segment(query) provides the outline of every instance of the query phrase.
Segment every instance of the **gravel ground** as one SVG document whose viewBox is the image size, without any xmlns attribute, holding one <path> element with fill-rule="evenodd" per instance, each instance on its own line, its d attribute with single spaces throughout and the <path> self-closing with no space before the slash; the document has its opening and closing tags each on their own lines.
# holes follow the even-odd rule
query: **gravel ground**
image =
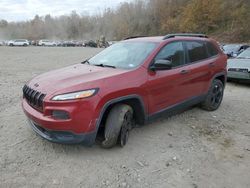
<svg viewBox="0 0 250 188">
<path fill-rule="evenodd" d="M 250 86 L 228 83 L 226 88 L 223 102 L 220 108 L 214 112 L 207 112 L 197 108 L 193 108 L 185 112 L 172 117 L 159 119 L 148 125 L 134 129 L 131 133 L 128 144 L 122 149 L 118 147 L 108 150 L 103 149 L 97 145 L 89 148 L 79 145 L 70 146 L 51 143 L 37 136 L 28 125 L 21 108 L 21 89 L 27 80 L 43 72 L 76 63 L 98 52 L 100 49 L 82 48 L 64 48 L 30 47 L 24 48 L 20 47 L 0 47 L 0 129 L 0 187 L 106 187 L 183 187 L 187 188 L 206 187 L 216 188 L 220 187 L 233 188 L 250 187 Z"/>
</svg>

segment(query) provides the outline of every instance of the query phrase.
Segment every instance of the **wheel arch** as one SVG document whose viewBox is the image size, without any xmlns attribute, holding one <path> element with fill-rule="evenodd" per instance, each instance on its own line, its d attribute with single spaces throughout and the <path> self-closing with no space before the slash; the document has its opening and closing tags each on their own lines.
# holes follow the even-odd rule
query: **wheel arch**
<svg viewBox="0 0 250 188">
<path fill-rule="evenodd" d="M 222 81 L 222 82 L 225 88 L 227 78 L 226 73 L 223 72 L 221 73 L 214 74 L 216 75 L 212 78 L 211 83 L 212 85 L 213 80 L 218 79 L 221 81 Z"/>
<path fill-rule="evenodd" d="M 146 111 L 144 103 L 142 98 L 138 95 L 127 95 L 129 96 L 125 96 L 117 98 L 110 100 L 104 104 L 100 113 L 98 120 L 96 124 L 96 132 L 98 132 L 100 125 L 103 124 L 106 119 L 108 114 L 113 106 L 114 106 L 121 103 L 126 104 L 132 107 L 133 111 L 134 109 L 136 123 L 141 124 L 141 125 L 145 123 L 147 119 Z"/>
</svg>

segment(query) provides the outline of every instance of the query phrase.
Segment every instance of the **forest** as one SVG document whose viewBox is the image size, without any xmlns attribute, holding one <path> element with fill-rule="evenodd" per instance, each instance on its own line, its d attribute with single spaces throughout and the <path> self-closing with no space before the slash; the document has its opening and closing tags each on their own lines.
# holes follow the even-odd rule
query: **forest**
<svg viewBox="0 0 250 188">
<path fill-rule="evenodd" d="M 182 32 L 187 32 L 204 33 L 217 39 L 224 42 L 250 42 L 250 0 L 160 0 L 135 0 L 130 3 L 126 2 L 120 4 L 118 8 L 114 9 L 106 9 L 101 13 L 91 16 L 77 13 L 73 11 L 68 15 L 64 15 L 56 17 L 49 15 L 36 16 L 32 19 L 28 21 L 16 22 L 9 22 L 0 18 L 0 39 L 25 38 L 31 40 L 45 39 L 62 40 L 81 40 L 96 39 L 101 35 L 105 36 L 107 40 L 119 40 L 131 36 L 143 36 L 164 35 L 169 33 Z"/>
</svg>

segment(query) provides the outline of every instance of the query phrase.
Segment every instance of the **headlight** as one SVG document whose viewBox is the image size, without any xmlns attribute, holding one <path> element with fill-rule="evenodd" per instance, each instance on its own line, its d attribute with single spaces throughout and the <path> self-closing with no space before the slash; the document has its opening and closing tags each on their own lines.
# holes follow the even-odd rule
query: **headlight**
<svg viewBox="0 0 250 188">
<path fill-rule="evenodd" d="M 60 101 L 69 100 L 80 99 L 90 97 L 96 94 L 98 90 L 99 89 L 92 89 L 88 90 L 80 91 L 69 93 L 63 94 L 55 96 L 51 99 L 54 101 Z"/>
</svg>

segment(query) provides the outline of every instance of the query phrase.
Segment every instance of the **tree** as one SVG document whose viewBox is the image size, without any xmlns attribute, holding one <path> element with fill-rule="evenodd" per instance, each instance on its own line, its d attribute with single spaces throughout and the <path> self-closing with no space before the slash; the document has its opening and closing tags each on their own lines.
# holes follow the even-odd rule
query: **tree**
<svg viewBox="0 0 250 188">
<path fill-rule="evenodd" d="M 145 36 L 156 35 L 164 35 L 168 33 L 181 32 L 199 32 L 208 34 L 226 42 L 245 42 L 250 41 L 250 34 L 248 26 L 250 22 L 250 0 L 229 0 L 225 1 L 221 0 L 133 0 L 135 1 L 122 3 L 115 9 L 107 9 L 103 12 L 96 15 L 89 16 L 85 14 L 79 15 L 76 11 L 72 11 L 70 15 L 64 15 L 57 17 L 53 17 L 49 15 L 43 16 L 36 15 L 32 20 L 24 22 L 12 22 L 8 23 L 5 19 L 0 21 L 0 35 L 6 38 L 25 38 L 33 40 L 38 40 L 44 38 L 53 39 L 70 40 L 74 39 L 79 40 L 97 40 L 102 34 L 109 40 L 119 40 L 129 36 L 136 36 L 141 35 Z"/>
<path fill-rule="evenodd" d="M 4 28 L 8 26 L 8 22 L 5 20 L 0 20 L 0 28 Z"/>
<path fill-rule="evenodd" d="M 183 31 L 188 32 L 195 32 L 210 33 L 214 31 L 219 28 L 219 24 L 221 19 L 220 15 L 221 11 L 222 0 L 193 0 L 188 3 L 188 5 L 183 9 L 182 20 L 182 21 L 180 25 L 180 29 Z"/>
</svg>

